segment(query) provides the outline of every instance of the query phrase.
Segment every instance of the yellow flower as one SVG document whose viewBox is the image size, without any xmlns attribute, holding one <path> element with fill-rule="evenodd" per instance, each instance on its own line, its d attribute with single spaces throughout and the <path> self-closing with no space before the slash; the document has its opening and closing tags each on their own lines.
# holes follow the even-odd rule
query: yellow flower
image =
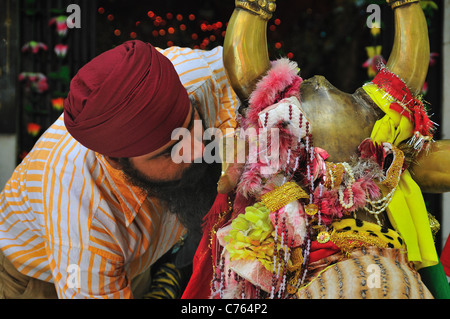
<svg viewBox="0 0 450 319">
<path fill-rule="evenodd" d="M 60 111 L 62 111 L 64 107 L 63 102 L 64 104 L 64 98 L 60 97 L 59 97 L 51 100 L 52 106 L 55 110 Z"/>
<path fill-rule="evenodd" d="M 230 260 L 242 259 L 253 260 L 257 259 L 267 270 L 272 271 L 273 269 L 274 240 L 274 228 L 269 217 L 270 210 L 261 203 L 256 203 L 252 206 L 246 207 L 244 214 L 240 214 L 231 222 L 231 229 L 228 234 L 224 239 L 227 244 L 225 247 L 230 254 Z M 281 249 L 279 242 L 276 249 Z M 285 256 L 283 251 L 282 256 Z"/>
<path fill-rule="evenodd" d="M 373 37 L 377 37 L 381 32 L 381 27 L 379 22 L 373 22 L 372 24 L 372 28 L 371 26 L 370 31 Z"/>
<path fill-rule="evenodd" d="M 230 259 L 247 259 L 251 260 L 258 259 L 265 267 L 269 269 L 272 259 L 274 247 L 274 241 L 272 235 L 274 228 L 269 217 L 270 210 L 261 203 L 256 203 L 252 206 L 246 207 L 245 213 L 238 216 L 232 221 L 230 233 L 223 239 L 228 243 L 225 248 L 230 252 Z"/>
<path fill-rule="evenodd" d="M 379 69 L 380 65 L 380 63 L 385 63 L 384 59 L 381 55 L 382 50 L 382 46 L 380 45 L 378 46 L 370 46 L 366 47 L 366 51 L 367 53 L 368 59 L 364 62 L 363 67 L 367 68 L 368 74 L 369 77 L 372 78 L 376 75 Z"/>
<path fill-rule="evenodd" d="M 427 10 L 429 8 L 433 10 L 437 10 L 438 9 L 438 5 L 433 1 L 431 1 L 421 0 L 420 3 L 423 10 Z"/>
</svg>

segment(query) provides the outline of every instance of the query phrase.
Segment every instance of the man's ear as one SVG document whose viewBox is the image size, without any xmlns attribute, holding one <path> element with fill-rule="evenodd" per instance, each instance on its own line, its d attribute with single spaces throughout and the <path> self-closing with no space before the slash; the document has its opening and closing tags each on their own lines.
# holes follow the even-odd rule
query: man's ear
<svg viewBox="0 0 450 319">
<path fill-rule="evenodd" d="M 122 165 L 119 161 L 119 158 L 115 157 L 105 156 L 104 157 L 111 166 L 112 167 L 115 169 L 120 170 L 122 169 Z"/>
</svg>

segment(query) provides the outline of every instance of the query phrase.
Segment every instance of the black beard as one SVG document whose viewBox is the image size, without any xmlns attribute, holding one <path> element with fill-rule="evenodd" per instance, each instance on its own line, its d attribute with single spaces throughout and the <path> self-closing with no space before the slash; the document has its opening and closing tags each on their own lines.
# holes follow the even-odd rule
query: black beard
<svg viewBox="0 0 450 319">
<path fill-rule="evenodd" d="M 200 163 L 192 163 L 190 167 L 183 172 L 181 179 L 176 181 L 158 182 L 150 180 L 145 176 L 134 168 L 128 159 L 118 159 L 123 166 L 122 170 L 132 184 L 144 190 L 150 196 L 154 196 L 162 201 L 171 213 L 175 214 L 179 220 L 187 229 L 189 233 L 195 237 L 201 236 L 201 231 L 202 219 L 208 212 L 212 206 L 217 195 L 217 185 L 221 172 L 221 163 L 215 163 L 209 164 L 204 162 Z"/>
</svg>

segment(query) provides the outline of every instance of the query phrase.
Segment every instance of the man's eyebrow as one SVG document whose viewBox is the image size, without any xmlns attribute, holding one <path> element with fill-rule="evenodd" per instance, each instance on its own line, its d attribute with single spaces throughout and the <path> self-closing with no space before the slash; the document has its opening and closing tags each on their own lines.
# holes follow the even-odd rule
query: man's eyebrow
<svg viewBox="0 0 450 319">
<path fill-rule="evenodd" d="M 172 145 L 164 150 L 160 153 L 150 158 L 149 160 L 166 154 L 170 154 L 177 143 L 177 142 Z M 196 109 L 193 106 L 192 109 L 190 121 L 188 125 L 187 130 L 190 131 L 192 130 L 194 124 L 195 114 Z"/>
</svg>

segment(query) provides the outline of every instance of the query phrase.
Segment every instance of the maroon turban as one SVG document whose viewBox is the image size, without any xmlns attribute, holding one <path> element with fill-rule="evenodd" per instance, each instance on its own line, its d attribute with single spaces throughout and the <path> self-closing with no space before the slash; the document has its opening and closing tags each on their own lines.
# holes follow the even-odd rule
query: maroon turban
<svg viewBox="0 0 450 319">
<path fill-rule="evenodd" d="M 144 155 L 154 151 L 171 141 L 171 134 L 173 130 L 183 125 L 190 111 L 190 103 L 186 90 L 181 83 L 179 77 L 170 61 L 150 44 L 139 41 L 129 41 L 98 56 L 81 68 L 71 82 L 70 91 L 64 102 L 64 119 L 66 127 L 72 136 L 84 146 L 101 154 L 113 157 L 132 157 Z"/>
</svg>

